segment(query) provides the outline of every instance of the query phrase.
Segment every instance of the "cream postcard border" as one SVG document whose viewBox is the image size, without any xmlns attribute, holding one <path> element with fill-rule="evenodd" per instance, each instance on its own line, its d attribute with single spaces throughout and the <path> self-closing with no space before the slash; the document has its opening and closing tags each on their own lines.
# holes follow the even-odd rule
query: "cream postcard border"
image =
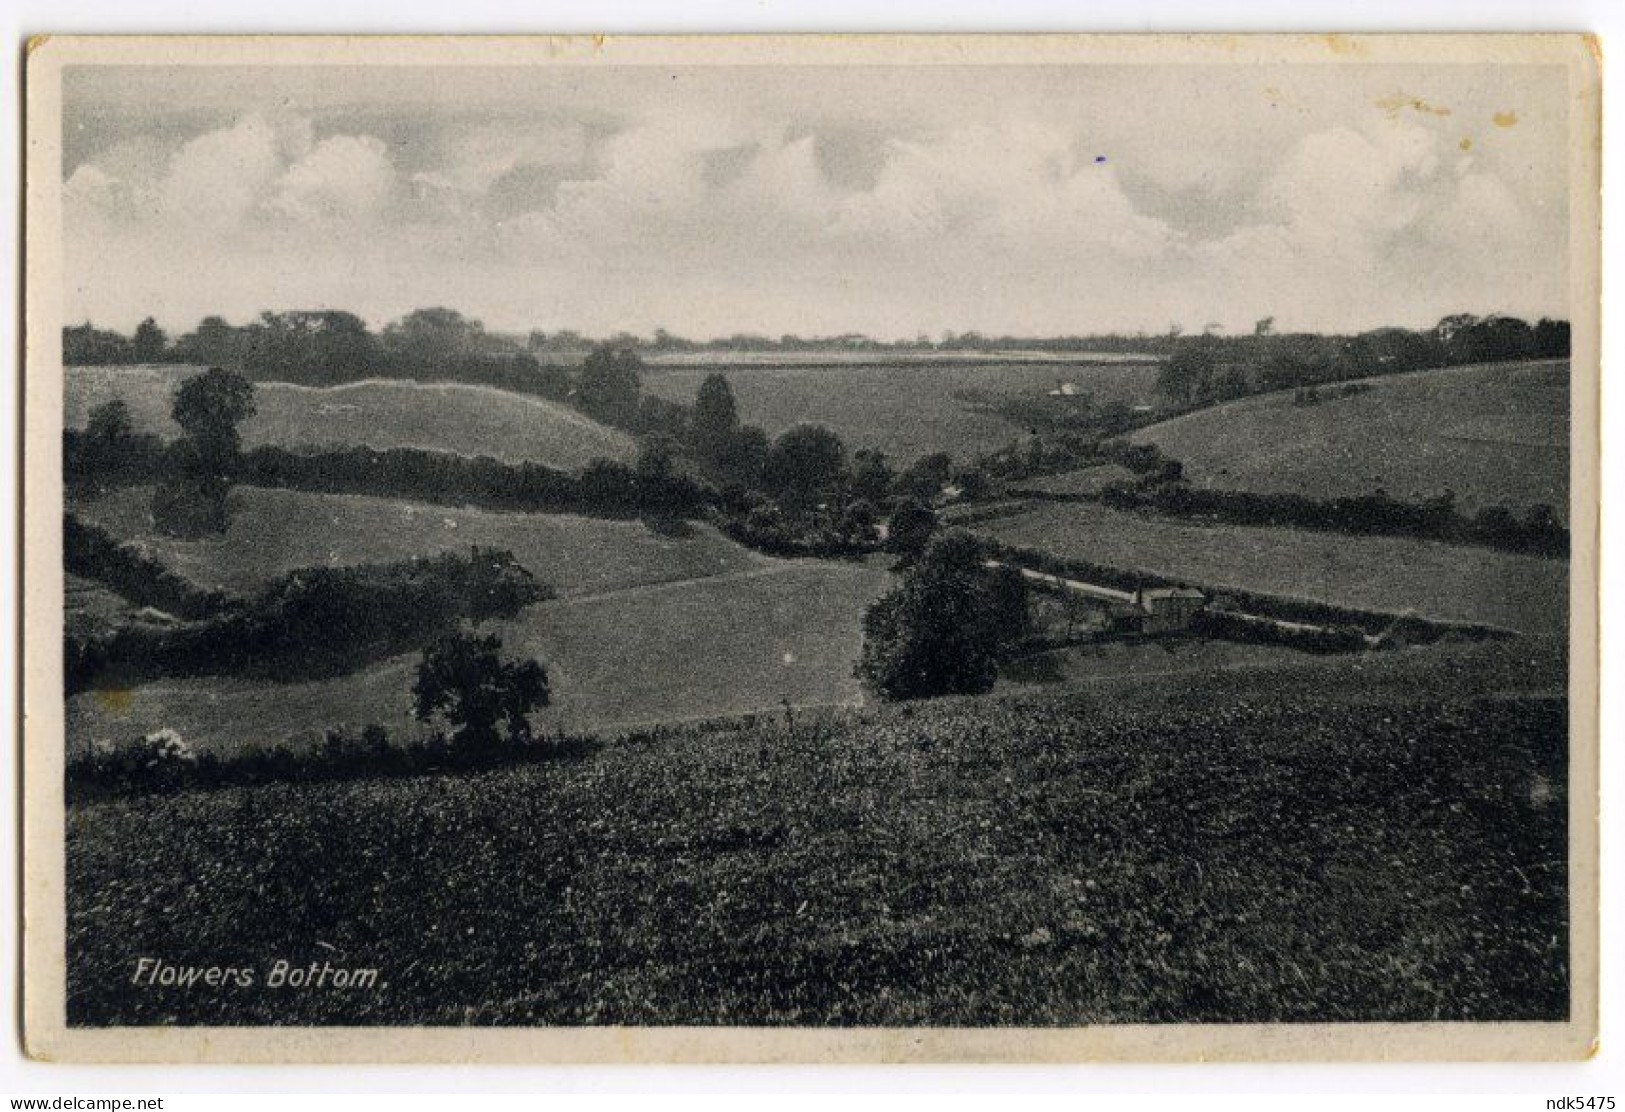
<svg viewBox="0 0 1625 1112">
<path fill-rule="evenodd" d="M 22 1007 L 25 1051 L 38 1060 L 84 1062 L 172 1062 L 628 1063 L 1495 1060 L 1576 1059 L 1596 1052 L 1598 999 L 1598 554 L 1599 538 L 1600 56 L 1595 39 L 1580 35 L 1063 35 L 467 36 L 225 36 L 37 37 L 27 44 L 25 106 L 25 388 L 23 412 L 22 700 L 18 759 L 23 800 L 23 898 Z M 1570 291 L 1573 338 L 1571 410 L 1570 743 L 1570 1017 L 1567 1023 L 1476 1023 L 1225 1025 L 1106 1025 L 1074 1028 L 608 1028 L 316 1027 L 67 1028 L 65 1018 L 63 602 L 61 433 L 62 413 L 61 76 L 69 65 L 637 66 L 856 65 L 1250 65 L 1283 63 L 1357 66 L 1376 63 L 1562 65 L 1569 73 Z"/>
</svg>

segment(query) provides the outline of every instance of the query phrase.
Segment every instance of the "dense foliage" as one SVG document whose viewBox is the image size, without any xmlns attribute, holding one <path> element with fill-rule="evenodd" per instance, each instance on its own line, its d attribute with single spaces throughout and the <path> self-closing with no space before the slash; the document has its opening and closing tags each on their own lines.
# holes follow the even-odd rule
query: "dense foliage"
<svg viewBox="0 0 1625 1112">
<path fill-rule="evenodd" d="M 1316 499 L 1300 495 L 1205 489 L 1180 482 L 1110 484 L 1098 494 L 1061 495 L 1036 491 L 1020 492 L 1028 496 L 1058 500 L 1098 501 L 1118 509 L 1142 509 L 1177 517 L 1196 517 L 1239 525 L 1286 526 L 1371 535 L 1389 535 L 1479 545 L 1500 550 L 1555 557 L 1568 556 L 1570 535 L 1549 505 L 1536 505 L 1519 517 L 1503 505 L 1487 507 L 1470 517 L 1457 511 L 1452 493 L 1414 502 L 1394 498 L 1383 491 L 1335 499 Z"/>
<path fill-rule="evenodd" d="M 933 542 L 906 573 L 901 584 L 873 603 L 865 614 L 863 651 L 853 672 L 871 692 L 887 700 L 985 692 L 993 687 L 1000 657 L 1026 634 L 1028 623 L 1025 579 L 987 567 L 982 544 L 965 534 L 951 534 Z"/>
<path fill-rule="evenodd" d="M 536 660 L 509 660 L 501 657 L 502 640 L 494 636 L 478 636 L 457 631 L 444 635 L 425 649 L 411 691 L 415 718 L 425 723 L 442 717 L 451 728 L 448 741 L 459 747 L 491 750 L 501 746 L 526 746 L 534 738 L 529 717 L 533 711 L 548 705 L 550 692 L 546 669 Z"/>
<path fill-rule="evenodd" d="M 465 557 L 452 553 L 390 564 L 308 568 L 291 572 L 252 597 L 195 622 L 178 625 L 127 625 L 105 636 L 68 640 L 67 688 L 70 694 L 91 687 L 123 686 L 164 676 L 239 675 L 286 681 L 344 674 L 373 660 L 416 648 L 454 628 L 459 621 L 510 616 L 528 604 L 550 597 L 552 591 L 516 564 L 509 553 L 475 548 Z"/>
</svg>

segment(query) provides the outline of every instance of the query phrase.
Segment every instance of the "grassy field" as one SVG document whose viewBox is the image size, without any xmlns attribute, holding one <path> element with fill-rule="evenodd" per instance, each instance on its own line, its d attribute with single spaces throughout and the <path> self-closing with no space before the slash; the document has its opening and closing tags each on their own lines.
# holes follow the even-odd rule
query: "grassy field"
<svg viewBox="0 0 1625 1112">
<path fill-rule="evenodd" d="M 314 448 L 365 444 L 374 448 L 411 447 L 493 457 L 508 461 L 530 460 L 573 471 L 595 458 L 632 459 L 636 448 L 630 436 L 604 426 L 559 403 L 480 386 L 372 380 L 326 389 L 279 383 L 256 384 L 256 414 L 242 428 L 245 445 L 271 444 L 291 448 Z M 92 407 L 116 397 L 126 401 L 139 428 L 169 437 L 179 434 L 169 415 L 174 390 L 200 367 L 68 367 L 65 376 L 65 423 L 82 428 Z"/>
<path fill-rule="evenodd" d="M 863 696 L 850 670 L 860 651 L 862 610 L 890 581 L 880 567 L 816 561 L 771 561 L 746 571 L 566 598 L 530 607 L 514 619 L 481 627 L 502 637 L 505 652 L 544 661 L 553 687 L 553 704 L 533 720 L 548 730 L 599 731 L 783 707 L 858 703 Z M 416 737 L 429 731 L 411 718 L 409 694 L 419 654 L 410 652 L 337 679 L 281 684 L 231 677 L 164 680 L 121 691 L 85 693 L 68 700 L 68 744 L 74 752 L 96 741 L 121 742 L 163 727 L 175 729 L 198 749 L 225 752 L 247 747 L 315 743 L 329 727 L 381 723 L 396 737 Z"/>
<path fill-rule="evenodd" d="M 68 1022 L 75 1024 L 564 1024 L 1057 1025 L 1122 1022 L 1553 1020 L 1567 1018 L 1566 753 L 1561 654 L 1527 660 L 1528 646 L 1477 644 L 1206 674 L 1172 692 L 1147 683 L 1138 702 L 1081 690 L 819 714 L 657 732 L 581 756 L 475 774 L 191 792 L 69 807 L 67 837 Z M 214 990 L 130 987 L 140 956 L 178 964 L 249 966 L 258 983 Z M 272 990 L 262 983 L 275 960 L 377 969 L 377 990 Z"/>
<path fill-rule="evenodd" d="M 691 403 L 702 380 L 715 370 L 727 373 L 743 422 L 760 425 L 772 435 L 799 422 L 823 423 L 839 434 L 849 449 L 880 449 L 904 464 L 931 452 L 948 451 L 961 460 L 1008 445 L 1025 431 L 997 414 L 971 409 L 953 395 L 958 390 L 1041 395 L 1061 381 L 1074 382 L 1103 401 L 1148 402 L 1153 398 L 1157 366 L 1141 362 L 1028 362 L 918 365 L 904 360 L 881 366 L 790 367 L 769 365 L 649 368 L 644 375 L 645 390 L 673 399 Z"/>
<path fill-rule="evenodd" d="M 889 582 L 882 564 L 776 560 L 744 549 L 702 525 L 676 537 L 635 521 L 453 509 L 364 496 L 330 495 L 240 487 L 242 505 L 225 537 L 182 541 L 155 535 L 147 518 L 145 491 L 127 491 L 80 506 L 82 514 L 120 538 L 137 541 L 170 567 L 199 585 L 246 593 L 294 567 L 392 561 L 476 544 L 504 548 L 561 596 L 495 628 L 511 652 L 537 656 L 549 666 L 557 702 L 541 719 L 550 728 L 605 729 L 662 719 L 703 717 L 765 707 L 856 702 L 860 691 L 849 673 L 859 651 L 862 610 Z M 131 737 L 167 725 L 206 749 L 316 740 L 328 726 L 381 722 L 400 735 L 421 731 L 409 716 L 408 693 L 417 656 L 410 653 L 335 680 L 282 685 L 232 678 L 166 680 L 117 694 L 84 694 L 69 701 L 69 746 Z M 94 623 L 115 597 L 89 586 L 68 598 L 75 621 Z"/>
<path fill-rule="evenodd" d="M 1209 487 L 1327 497 L 1354 495 L 1382 488 L 1398 498 L 1419 498 L 1454 490 L 1459 504 L 1469 510 L 1503 502 L 1517 509 L 1548 502 L 1565 521 L 1568 513 L 1568 466 L 1569 364 L 1563 361 L 1456 367 L 1371 379 L 1371 391 L 1310 406 L 1295 406 L 1291 390 L 1242 399 L 1141 429 L 1131 439 L 1155 445 L 1182 463 L 1191 482 Z"/>
<path fill-rule="evenodd" d="M 76 636 L 104 635 L 127 623 L 140 607 L 98 583 L 68 573 L 65 577 L 65 605 L 66 633 Z"/>
<path fill-rule="evenodd" d="M 1493 624 L 1524 632 L 1561 635 L 1567 628 L 1568 562 L 1405 538 L 1352 536 L 1303 530 L 1214 525 L 1117 510 L 1090 503 L 1039 503 L 1027 512 L 976 523 L 972 528 L 1005 542 L 1052 553 L 1222 587 L 1320 600 L 1352 607 L 1397 612 L 1412 610 L 1424 617 Z"/>
<path fill-rule="evenodd" d="M 658 531 L 645 523 L 567 515 L 508 513 L 448 507 L 360 495 L 338 495 L 238 486 L 232 493 L 241 503 L 226 534 L 197 540 L 180 540 L 156 534 L 150 522 L 150 489 L 133 487 L 74 507 L 82 516 L 123 540 L 137 541 L 173 570 L 202 586 L 246 594 L 279 574 L 301 567 L 394 561 L 477 545 L 510 550 L 525 568 L 566 596 L 746 570 L 763 565 L 766 560 L 702 525 L 690 525 L 680 536 Z"/>
<path fill-rule="evenodd" d="M 1010 484 L 1015 487 L 1059 494 L 1096 494 L 1112 483 L 1133 483 L 1138 477 L 1135 472 L 1116 464 L 1100 464 L 1056 475 L 1037 476 Z"/>
<path fill-rule="evenodd" d="M 1078 364 L 1082 362 L 1109 364 L 1156 363 L 1160 357 L 1145 354 L 1097 352 L 1083 353 L 1034 350 L 985 351 L 965 350 L 901 350 L 879 351 L 848 350 L 762 351 L 706 349 L 689 351 L 644 353 L 644 363 L 656 367 L 703 367 L 720 370 L 736 368 L 801 366 L 839 367 L 917 365 L 923 364 L 961 366 L 996 364 Z"/>
</svg>

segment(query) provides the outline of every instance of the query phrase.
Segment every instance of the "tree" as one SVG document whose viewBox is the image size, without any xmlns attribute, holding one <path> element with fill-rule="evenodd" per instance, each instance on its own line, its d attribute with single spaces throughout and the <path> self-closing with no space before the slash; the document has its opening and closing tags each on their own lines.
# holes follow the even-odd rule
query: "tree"
<svg viewBox="0 0 1625 1112">
<path fill-rule="evenodd" d="M 167 353 L 168 345 L 167 335 L 157 324 L 154 318 L 148 316 L 137 326 L 132 343 L 132 352 L 136 363 L 154 363 L 161 362 Z"/>
<path fill-rule="evenodd" d="M 909 560 L 925 549 L 937 527 L 937 515 L 927 504 L 917 499 L 908 499 L 898 505 L 889 518 L 886 549 Z"/>
<path fill-rule="evenodd" d="M 1217 362 L 1215 344 L 1211 337 L 1199 337 L 1178 341 L 1159 374 L 1158 381 L 1159 391 L 1170 400 L 1179 404 L 1188 404 L 1200 399 L 1209 389 Z"/>
<path fill-rule="evenodd" d="M 1571 327 L 1569 321 L 1541 318 L 1535 326 L 1533 340 L 1534 352 L 1537 356 L 1549 358 L 1566 357 L 1570 355 L 1571 341 Z"/>
<path fill-rule="evenodd" d="M 642 361 L 632 348 L 603 345 L 594 349 L 586 358 L 578 378 L 575 403 L 583 412 L 607 424 L 625 428 L 633 428 L 639 409 Z"/>
<path fill-rule="evenodd" d="M 724 480 L 747 488 L 754 488 L 761 483 L 770 445 L 765 432 L 757 426 L 747 425 L 740 428 L 730 437 L 722 454 L 715 463 Z"/>
<path fill-rule="evenodd" d="M 159 529 L 173 536 L 191 537 L 224 532 L 229 522 L 229 489 L 241 445 L 237 426 L 254 412 L 253 385 L 236 372 L 213 368 L 182 383 L 173 403 L 172 416 L 184 433 L 166 451 L 166 475 L 153 493 L 152 515 Z"/>
<path fill-rule="evenodd" d="M 951 456 L 945 452 L 936 452 L 920 457 L 896 478 L 893 488 L 898 495 L 928 501 L 940 495 L 949 478 L 953 466 Z"/>
<path fill-rule="evenodd" d="M 529 714 L 549 704 L 550 692 L 546 670 L 537 660 L 505 660 L 499 655 L 502 643 L 498 637 L 454 633 L 440 638 L 424 651 L 412 689 L 414 716 L 425 723 L 439 715 L 452 727 L 451 742 L 478 751 L 490 751 L 503 742 L 522 745 L 533 737 Z"/>
<path fill-rule="evenodd" d="M 123 400 L 114 399 L 92 408 L 84 431 L 64 430 L 64 479 L 95 491 L 118 476 L 130 481 L 139 481 L 147 476 L 162 450 L 161 442 L 155 435 L 136 433 L 128 407 Z"/>
<path fill-rule="evenodd" d="M 672 481 L 675 476 L 676 443 L 671 437 L 660 434 L 646 436 L 641 446 L 635 467 L 638 483 L 646 490 L 660 489 Z"/>
<path fill-rule="evenodd" d="M 237 353 L 235 349 L 235 329 L 220 316 L 209 316 L 201 320 L 193 333 L 181 337 L 175 346 L 184 360 L 213 365 L 218 365 L 233 361 Z"/>
<path fill-rule="evenodd" d="M 981 545 L 972 537 L 958 533 L 935 542 L 904 578 L 903 583 L 871 605 L 864 618 L 865 639 L 854 674 L 877 696 L 889 700 L 985 692 L 993 687 L 1004 640 L 1018 623 L 1015 615 L 999 613 L 999 605 L 1014 605 L 1005 588 L 994 589 Z M 1024 592 L 1019 605 L 1025 610 Z"/>
<path fill-rule="evenodd" d="M 811 502 L 841 486 L 845 475 L 845 450 L 838 436 L 823 425 L 802 424 L 788 429 L 775 440 L 764 462 L 763 483 L 769 491 L 790 501 Z"/>
<path fill-rule="evenodd" d="M 878 516 L 873 505 L 865 499 L 856 499 L 844 509 L 838 528 L 843 542 L 852 546 L 865 547 L 873 545 L 878 537 Z"/>
<path fill-rule="evenodd" d="M 691 442 L 697 457 L 708 462 L 718 462 L 725 454 L 740 424 L 736 404 L 728 379 L 720 373 L 713 373 L 704 380 L 698 389 L 691 421 Z"/>
<path fill-rule="evenodd" d="M 237 426 L 255 412 L 254 385 L 238 373 L 216 367 L 189 379 L 178 389 L 172 408 L 172 416 L 187 438 L 193 441 L 202 460 L 217 470 L 226 468 L 239 452 L 240 442 Z"/>
<path fill-rule="evenodd" d="M 879 505 L 886 501 L 891 492 L 894 476 L 884 453 L 869 449 L 860 449 L 854 455 L 850 486 L 853 497 Z"/>
<path fill-rule="evenodd" d="M 417 364 L 445 363 L 478 352 L 484 348 L 486 340 L 483 323 L 466 317 L 455 310 L 443 307 L 433 307 L 413 311 L 400 319 L 386 325 L 382 337 L 384 345 L 391 353 Z"/>
<path fill-rule="evenodd" d="M 93 408 L 89 414 L 85 437 L 89 444 L 115 449 L 129 440 L 133 433 L 133 426 L 128 406 L 122 399 L 114 399 Z"/>
<path fill-rule="evenodd" d="M 986 571 L 985 580 L 989 614 L 1000 650 L 1006 650 L 1020 644 L 1031 632 L 1029 588 L 1027 577 L 1016 568 L 1007 564 Z"/>
</svg>

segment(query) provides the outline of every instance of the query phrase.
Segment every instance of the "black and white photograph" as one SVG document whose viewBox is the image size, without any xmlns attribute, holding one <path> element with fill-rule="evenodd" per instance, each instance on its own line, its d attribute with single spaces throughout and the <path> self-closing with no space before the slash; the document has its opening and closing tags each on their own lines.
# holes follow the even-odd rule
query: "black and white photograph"
<svg viewBox="0 0 1625 1112">
<path fill-rule="evenodd" d="M 366 1060 L 463 1054 L 538 1060 L 1074 1060 L 1105 1056 L 1582 1058 L 1596 1037 L 1598 78 L 1594 46 L 1580 35 L 1241 38 L 47 39 L 29 53 L 25 537 L 28 1043 L 63 1059 Z"/>
</svg>

